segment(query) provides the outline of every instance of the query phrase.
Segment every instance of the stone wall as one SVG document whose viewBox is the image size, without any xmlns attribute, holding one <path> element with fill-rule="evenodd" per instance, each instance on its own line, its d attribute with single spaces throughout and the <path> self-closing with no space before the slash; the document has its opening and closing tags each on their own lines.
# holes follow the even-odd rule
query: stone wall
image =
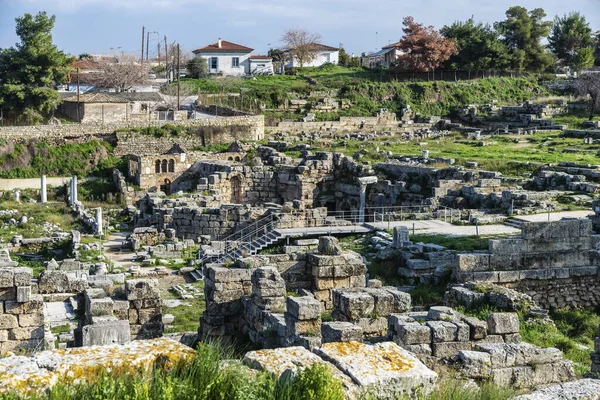
<svg viewBox="0 0 600 400">
<path fill-rule="evenodd" d="M 45 329 L 44 324 L 44 307 L 42 295 L 32 295 L 32 278 L 33 274 L 31 268 L 19 267 L 21 268 L 0 268 L 0 355 L 21 350 L 41 350 L 44 346 Z"/>
<path fill-rule="evenodd" d="M 95 138 L 103 139 L 108 136 L 113 136 L 115 131 L 153 126 L 171 125 L 198 128 L 195 136 L 187 137 L 163 138 L 157 138 L 147 135 L 121 132 L 117 135 L 119 142 L 115 151 L 117 155 L 134 154 L 161 154 L 169 150 L 175 142 L 192 147 L 203 146 L 212 144 L 232 142 L 236 140 L 262 140 L 264 136 L 264 115 L 251 116 L 221 117 L 180 121 L 155 121 L 90 124 L 45 125 L 31 126 L 0 127 L 0 138 L 20 143 L 35 139 L 51 141 L 68 139 L 72 141 L 77 140 L 89 140 Z"/>
<path fill-rule="evenodd" d="M 553 222 L 528 222 L 523 224 L 521 237 L 513 239 L 498 239 L 490 240 L 488 253 L 458 254 L 458 267 L 455 272 L 458 280 L 462 282 L 486 282 L 498 284 L 530 295 L 537 304 L 544 308 L 567 307 L 579 308 L 600 305 L 600 277 L 597 266 L 600 259 L 600 235 L 592 235 L 592 223 L 588 218 Z"/>
</svg>

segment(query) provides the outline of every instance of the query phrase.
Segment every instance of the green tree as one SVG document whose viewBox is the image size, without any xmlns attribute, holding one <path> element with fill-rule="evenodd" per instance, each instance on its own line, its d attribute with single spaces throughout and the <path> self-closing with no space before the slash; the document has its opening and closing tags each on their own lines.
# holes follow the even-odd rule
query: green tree
<svg viewBox="0 0 600 400">
<path fill-rule="evenodd" d="M 187 66 L 187 71 L 189 76 L 196 78 L 201 78 L 207 76 L 209 72 L 207 60 L 204 58 L 197 56 L 188 61 Z"/>
<path fill-rule="evenodd" d="M 575 66 L 574 61 L 576 57 L 581 62 L 581 57 L 580 50 L 594 47 L 594 42 L 592 36 L 592 30 L 589 25 L 584 16 L 577 12 L 574 12 L 562 17 L 556 16 L 553 23 L 551 33 L 548 38 L 549 48 L 560 60 L 564 60 L 566 64 Z M 589 53 L 584 51 L 586 55 Z"/>
<path fill-rule="evenodd" d="M 351 57 L 345 50 L 342 46 L 339 50 L 338 63 L 338 65 L 347 67 L 349 65 Z"/>
<path fill-rule="evenodd" d="M 53 44 L 51 32 L 54 26 L 55 20 L 54 16 L 49 17 L 45 12 L 40 12 L 35 17 L 29 14 L 16 18 L 16 33 L 22 41 L 14 47 L 0 50 L 0 107 L 11 110 L 22 110 L 22 116 L 32 122 L 37 123 L 42 122 L 44 115 L 50 114 L 57 108 L 60 102 L 60 96 L 53 86 L 56 83 L 62 83 L 66 82 L 71 60 Z"/>
<path fill-rule="evenodd" d="M 594 54 L 594 50 L 590 47 L 585 47 L 587 48 L 582 48 L 577 51 L 571 62 L 571 64 L 576 71 L 581 71 L 590 68 L 594 65 L 595 61 Z"/>
<path fill-rule="evenodd" d="M 599 31 L 594 34 L 593 39 L 595 43 L 594 47 L 595 49 L 594 55 L 595 59 L 595 65 L 599 65 L 600 67 L 600 31 Z"/>
<path fill-rule="evenodd" d="M 501 41 L 499 33 L 488 24 L 477 23 L 471 18 L 463 22 L 458 21 L 449 26 L 444 26 L 440 31 L 444 37 L 454 40 L 457 45 L 458 53 L 452 56 L 446 63 L 447 68 L 456 69 L 503 69 L 509 67 L 511 63 L 511 57 L 507 45 Z"/>
<path fill-rule="evenodd" d="M 506 21 L 495 22 L 495 27 L 504 37 L 504 41 L 508 46 L 512 53 L 513 57 L 513 68 L 523 70 L 542 71 L 549 67 L 553 62 L 553 58 L 551 54 L 547 52 L 544 46 L 542 45 L 541 40 L 549 35 L 552 24 L 552 21 L 544 21 L 546 14 L 543 9 L 537 8 L 530 11 L 523 7 L 519 6 L 509 8 L 506 12 Z"/>
</svg>

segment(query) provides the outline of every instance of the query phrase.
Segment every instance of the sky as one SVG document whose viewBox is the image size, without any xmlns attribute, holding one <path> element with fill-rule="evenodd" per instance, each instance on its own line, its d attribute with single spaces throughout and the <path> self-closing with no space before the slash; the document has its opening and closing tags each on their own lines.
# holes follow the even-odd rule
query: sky
<svg viewBox="0 0 600 400">
<path fill-rule="evenodd" d="M 164 35 L 169 43 L 179 42 L 182 48 L 189 51 L 216 42 L 218 38 L 254 48 L 254 54 L 265 54 L 269 48 L 281 46 L 280 39 L 286 29 L 299 28 L 322 35 L 322 44 L 338 47 L 341 43 L 349 53 L 358 54 L 375 50 L 391 42 L 398 41 L 402 34 L 402 18 L 411 15 L 419 22 L 439 28 L 458 20 L 464 20 L 472 16 L 479 21 L 492 23 L 503 19 L 505 11 L 513 5 L 520 5 L 530 9 L 542 7 L 548 15 L 548 19 L 573 11 L 578 11 L 585 15 L 594 30 L 600 30 L 600 0 L 523 0 L 507 2 L 500 0 L 289 0 L 48 0 L 0 0 L 0 49 L 12 46 L 19 40 L 14 32 L 15 18 L 24 14 L 44 11 L 57 17 L 53 33 L 54 41 L 59 48 L 70 54 L 108 54 L 121 51 L 141 54 L 142 26 L 151 32 L 150 41 L 151 56 L 156 52 L 159 38 L 164 49 Z"/>
</svg>

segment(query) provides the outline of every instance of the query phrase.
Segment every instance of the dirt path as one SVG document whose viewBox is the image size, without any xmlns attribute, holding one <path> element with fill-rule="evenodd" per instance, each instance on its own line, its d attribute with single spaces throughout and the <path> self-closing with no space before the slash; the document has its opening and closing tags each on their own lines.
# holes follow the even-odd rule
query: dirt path
<svg viewBox="0 0 600 400">
<path fill-rule="evenodd" d="M 135 252 L 130 250 L 121 248 L 122 244 L 131 233 L 131 232 L 124 231 L 109 234 L 107 240 L 103 242 L 104 254 L 112 261 L 120 264 L 124 267 L 129 267 L 137 264 L 132 260 L 135 256 Z"/>
</svg>

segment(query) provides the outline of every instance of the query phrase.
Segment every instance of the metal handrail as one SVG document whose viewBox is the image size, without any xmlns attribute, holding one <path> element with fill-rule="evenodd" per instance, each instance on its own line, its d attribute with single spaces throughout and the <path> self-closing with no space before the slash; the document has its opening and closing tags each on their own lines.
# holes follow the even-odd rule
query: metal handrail
<svg viewBox="0 0 600 400">
<path fill-rule="evenodd" d="M 443 206 L 432 207 L 420 205 L 422 206 L 415 206 L 367 207 L 361 222 L 361 214 L 356 211 L 341 211 L 329 212 L 324 217 L 316 218 L 309 218 L 304 212 L 298 214 L 293 223 L 304 221 L 305 227 L 347 226 L 349 224 L 358 225 L 364 223 L 365 218 L 372 218 L 374 222 L 386 222 L 390 223 L 392 219 L 399 216 L 402 221 L 405 214 L 410 214 L 410 210 L 417 210 L 420 214 L 425 209 L 433 213 L 438 213 L 437 218 L 440 218 L 440 210 L 444 215 L 444 222 L 449 217 L 451 222 L 456 215 L 460 221 L 462 211 Z M 264 238 L 278 228 L 283 229 L 287 222 L 283 216 L 294 216 L 295 213 L 273 213 L 234 233 L 221 240 L 225 242 L 224 249 L 217 254 L 199 255 L 201 266 L 209 259 L 216 258 L 220 263 L 227 258 L 232 258 L 232 254 L 241 248 L 245 248 L 250 250 L 249 245 L 254 242 Z M 244 234 L 247 229 L 251 231 Z"/>
</svg>

